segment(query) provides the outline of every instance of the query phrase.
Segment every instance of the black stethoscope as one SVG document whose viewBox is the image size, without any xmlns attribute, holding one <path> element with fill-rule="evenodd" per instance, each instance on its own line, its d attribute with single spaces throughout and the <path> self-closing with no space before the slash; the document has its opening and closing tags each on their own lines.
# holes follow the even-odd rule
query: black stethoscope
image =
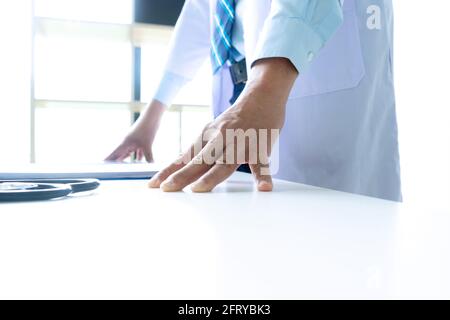
<svg viewBox="0 0 450 320">
<path fill-rule="evenodd" d="M 58 179 L 56 180 L 45 179 L 43 180 L 28 180 L 6 181 L 0 181 L 0 202 L 16 202 L 29 201 L 48 200 L 65 197 L 72 194 L 94 190 L 98 188 L 100 184 L 99 180 L 95 179 L 67 180 Z"/>
</svg>

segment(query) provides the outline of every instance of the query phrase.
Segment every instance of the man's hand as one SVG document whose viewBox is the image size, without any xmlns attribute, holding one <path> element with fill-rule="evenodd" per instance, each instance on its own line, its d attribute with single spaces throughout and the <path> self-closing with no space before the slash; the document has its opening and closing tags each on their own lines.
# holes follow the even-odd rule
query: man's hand
<svg viewBox="0 0 450 320">
<path fill-rule="evenodd" d="M 285 107 L 289 93 L 298 74 L 296 69 L 289 60 L 282 58 L 262 59 L 255 63 L 250 74 L 250 78 L 243 93 L 235 104 L 213 122 L 206 126 L 202 134 L 189 150 L 173 163 L 161 171 L 150 180 L 149 187 L 154 188 L 161 187 L 162 191 L 170 192 L 179 191 L 193 183 L 192 188 L 193 192 L 209 192 L 217 185 L 228 178 L 242 163 L 248 163 L 257 182 L 258 191 L 271 191 L 273 187 L 271 177 L 268 171 L 268 160 L 272 146 L 275 141 L 270 133 L 281 129 L 284 123 Z M 237 141 L 239 133 L 249 133 L 243 144 Z M 269 135 L 266 140 L 264 134 Z"/>
<path fill-rule="evenodd" d="M 145 157 L 146 162 L 153 162 L 152 145 L 157 131 L 159 127 L 160 120 L 165 109 L 165 106 L 157 100 L 153 100 L 131 129 L 129 133 L 122 142 L 105 160 L 108 161 L 116 161 L 120 162 L 129 157 L 132 153 L 136 153 L 136 158 L 139 162 Z"/>
</svg>

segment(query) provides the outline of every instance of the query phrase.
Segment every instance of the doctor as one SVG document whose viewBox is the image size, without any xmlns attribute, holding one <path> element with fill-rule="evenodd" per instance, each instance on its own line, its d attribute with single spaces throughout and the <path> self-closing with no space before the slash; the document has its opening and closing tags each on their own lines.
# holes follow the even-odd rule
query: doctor
<svg viewBox="0 0 450 320">
<path fill-rule="evenodd" d="M 191 79 L 206 58 L 210 57 L 214 73 L 213 107 L 216 119 L 204 129 L 223 133 L 227 129 L 282 129 L 277 145 L 279 164 L 275 177 L 317 186 L 397 201 L 401 201 L 400 175 L 392 65 L 393 16 L 391 0 L 187 0 L 177 23 L 165 71 L 154 99 L 119 147 L 109 156 L 107 160 L 123 160 L 135 151 L 139 157 L 152 161 L 151 146 L 163 112 L 183 85 Z M 199 141 L 179 159 L 156 175 L 149 183 L 149 187 L 160 187 L 165 191 L 178 191 L 190 184 L 193 191 L 208 192 L 239 168 L 239 163 L 209 163 L 199 162 L 219 141 L 214 134 L 205 141 Z M 260 173 L 266 162 L 258 157 L 258 162 L 250 165 L 260 191 L 271 191 L 273 186 L 270 175 Z M 247 147 L 246 156 L 255 152 Z M 194 148 L 199 142 L 204 149 Z"/>
</svg>

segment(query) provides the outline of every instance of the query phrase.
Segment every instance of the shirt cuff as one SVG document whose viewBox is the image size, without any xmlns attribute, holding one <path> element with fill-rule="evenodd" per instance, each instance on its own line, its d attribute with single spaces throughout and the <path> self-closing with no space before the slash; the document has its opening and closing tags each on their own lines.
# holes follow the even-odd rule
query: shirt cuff
<svg viewBox="0 0 450 320">
<path fill-rule="evenodd" d="M 251 64 L 258 60 L 266 58 L 281 57 L 289 59 L 298 71 L 302 72 L 308 67 L 320 50 L 325 44 L 328 38 L 324 39 L 320 30 L 315 30 L 300 18 L 292 17 L 276 16 L 271 19 L 267 20 L 262 32 L 262 36 L 258 44 L 255 56 Z M 337 17 L 326 22 L 326 29 L 336 31 L 342 22 L 342 17 Z"/>
<path fill-rule="evenodd" d="M 181 89 L 188 81 L 190 80 L 174 73 L 170 72 L 166 72 L 163 76 L 155 93 L 153 97 L 156 101 L 157 100 L 166 106 L 170 106 L 177 95 Z"/>
</svg>

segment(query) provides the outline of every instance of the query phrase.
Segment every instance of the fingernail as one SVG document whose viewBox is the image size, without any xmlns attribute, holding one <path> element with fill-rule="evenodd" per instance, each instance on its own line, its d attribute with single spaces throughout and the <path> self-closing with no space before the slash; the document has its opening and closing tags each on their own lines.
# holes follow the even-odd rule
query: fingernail
<svg viewBox="0 0 450 320">
<path fill-rule="evenodd" d="M 160 186 L 160 182 L 159 179 L 153 178 L 151 178 L 148 183 L 148 187 L 151 188 L 158 188 Z"/>
<path fill-rule="evenodd" d="M 260 181 L 258 184 L 258 190 L 264 192 L 268 192 L 272 191 L 273 187 L 274 186 L 270 183 L 266 181 Z"/>
<path fill-rule="evenodd" d="M 196 193 L 200 193 L 209 192 L 206 185 L 205 184 L 201 182 L 197 182 L 191 186 L 191 190 Z"/>
<path fill-rule="evenodd" d="M 178 191 L 176 184 L 171 180 L 167 180 L 169 181 L 164 181 L 160 186 L 161 189 L 165 192 L 169 192 Z"/>
</svg>

